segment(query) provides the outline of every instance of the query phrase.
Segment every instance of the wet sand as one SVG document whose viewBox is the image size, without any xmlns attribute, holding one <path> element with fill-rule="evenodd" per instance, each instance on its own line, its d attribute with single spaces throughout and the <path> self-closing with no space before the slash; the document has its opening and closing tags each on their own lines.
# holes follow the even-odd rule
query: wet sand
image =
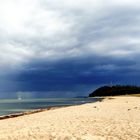
<svg viewBox="0 0 140 140">
<path fill-rule="evenodd" d="M 0 120 L 0 140 L 139 140 L 140 138 L 140 97 L 114 97 L 112 98 L 107 98 L 100 102 L 90 103 L 81 105 L 59 108 L 50 110 L 46 110 L 42 112 L 20 116 L 19 117 L 11 118 Z"/>
</svg>

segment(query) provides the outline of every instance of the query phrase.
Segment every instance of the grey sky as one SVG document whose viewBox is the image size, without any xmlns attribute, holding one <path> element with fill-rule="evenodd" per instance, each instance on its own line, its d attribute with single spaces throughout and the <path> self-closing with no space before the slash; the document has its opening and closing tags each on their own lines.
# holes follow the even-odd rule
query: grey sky
<svg viewBox="0 0 140 140">
<path fill-rule="evenodd" d="M 0 79 L 1 77 L 0 83 L 6 85 L 7 81 L 13 83 L 9 89 L 11 90 L 21 86 L 25 82 L 20 80 L 20 76 L 22 75 L 26 76 L 25 71 L 42 73 L 41 69 L 45 69 L 46 74 L 52 70 L 52 66 L 56 71 L 59 67 L 55 64 L 66 64 L 69 69 L 69 65 L 73 69 L 77 69 L 79 70 L 75 75 L 76 78 L 79 72 L 81 73 L 81 77 L 85 74 L 89 75 L 90 78 L 96 72 L 99 77 L 99 82 L 102 74 L 98 71 L 103 71 L 114 80 L 113 75 L 117 70 L 118 75 L 122 73 L 122 71 L 126 71 L 126 75 L 134 74 L 139 76 L 139 68 L 140 64 L 139 60 L 140 48 L 140 7 L 140 1 L 136 0 L 75 0 L 5 0 L 1 0 L 0 3 Z M 104 82 L 99 83 L 91 82 L 92 85 L 100 84 L 104 84 Z M 64 70 L 65 75 L 73 71 Z M 75 67 L 72 64 L 73 62 L 78 63 Z M 50 78 L 55 80 L 56 75 Z M 120 79 L 124 82 L 126 77 Z M 138 79 L 132 79 L 139 83 Z M 1 88 L 5 89 L 5 86 L 0 86 Z M 87 69 L 83 67 L 87 65 Z M 61 80 L 60 76 L 58 80 Z M 118 79 L 115 81 L 119 81 L 119 77 Z M 79 88 L 79 83 L 77 83 L 77 84 Z"/>
</svg>

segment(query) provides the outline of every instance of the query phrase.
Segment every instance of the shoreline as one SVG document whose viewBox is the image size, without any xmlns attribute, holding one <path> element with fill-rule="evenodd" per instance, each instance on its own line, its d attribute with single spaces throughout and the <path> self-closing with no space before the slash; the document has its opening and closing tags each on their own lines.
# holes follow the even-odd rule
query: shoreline
<svg viewBox="0 0 140 140">
<path fill-rule="evenodd" d="M 55 106 L 44 108 L 40 108 L 29 111 L 22 112 L 9 114 L 5 115 L 0 115 L 0 120 L 8 119 L 22 116 L 27 115 L 33 114 L 46 111 L 52 110 L 60 108 L 63 108 L 71 106 L 76 106 L 86 104 L 88 103 L 81 103 L 83 104 L 79 104 L 67 105 L 59 106 Z M 92 102 L 88 102 L 90 103 L 99 102 L 97 101 L 101 101 L 105 98 L 101 97 L 87 97 L 90 98 L 98 98 L 99 100 Z"/>
<path fill-rule="evenodd" d="M 22 116 L 29 115 L 42 112 L 46 111 L 53 110 L 60 108 L 65 108 L 66 107 L 73 106 L 75 105 L 71 105 L 67 106 L 63 106 L 49 107 L 41 109 L 36 109 L 29 111 L 27 111 L 19 113 L 15 113 L 6 115 L 2 115 L 0 116 L 0 120 L 11 119 L 9 118 L 14 118 Z"/>
<path fill-rule="evenodd" d="M 86 104 L 90 104 L 88 103 L 84 103 L 80 104 L 68 105 L 61 106 L 57 106 L 44 108 L 35 109 L 30 111 L 28 111 L 16 113 L 4 115 L 0 115 L 0 120 L 11 119 L 9 118 L 14 118 L 27 115 L 38 113 L 46 111 L 53 110 L 57 109 L 62 108 L 73 106 L 77 106 Z M 106 100 L 111 100 L 116 98 L 119 97 L 132 97 L 130 96 L 125 96 L 123 95 L 119 96 L 111 96 L 97 97 L 88 97 L 91 98 L 96 98 L 101 99 L 94 102 L 90 102 L 90 103 L 103 102 L 101 101 L 108 99 Z"/>
<path fill-rule="evenodd" d="M 53 108 L 48 108 L 44 109 L 38 109 L 30 111 L 23 112 L 19 113 L 15 113 L 6 115 L 2 115 L 0 116 L 0 120 L 8 119 L 17 117 L 21 116 L 28 115 L 41 112 L 46 111 L 51 109 Z"/>
</svg>

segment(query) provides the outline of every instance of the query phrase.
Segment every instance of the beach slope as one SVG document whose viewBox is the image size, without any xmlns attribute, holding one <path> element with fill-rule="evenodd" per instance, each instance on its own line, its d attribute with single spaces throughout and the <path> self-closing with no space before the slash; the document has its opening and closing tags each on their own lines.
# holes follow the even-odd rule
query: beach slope
<svg viewBox="0 0 140 140">
<path fill-rule="evenodd" d="M 140 139 L 140 97 L 114 97 L 112 98 L 105 98 L 102 102 L 90 103 L 76 106 L 64 107 L 37 113 L 8 119 L 0 120 L 0 140 L 136 140 Z"/>
</svg>

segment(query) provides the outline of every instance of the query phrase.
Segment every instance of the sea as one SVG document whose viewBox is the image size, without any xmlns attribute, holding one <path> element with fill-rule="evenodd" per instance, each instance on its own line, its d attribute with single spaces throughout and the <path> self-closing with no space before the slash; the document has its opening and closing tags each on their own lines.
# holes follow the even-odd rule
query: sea
<svg viewBox="0 0 140 140">
<path fill-rule="evenodd" d="M 102 99 L 96 98 L 45 98 L 41 99 L 43 98 L 35 99 L 23 99 L 20 98 L 16 99 L 0 99 L 0 116 L 19 113 L 30 111 L 37 109 L 44 109 L 50 107 L 58 107 L 65 106 L 78 105 L 88 103 L 95 102 L 100 100 Z"/>
</svg>

